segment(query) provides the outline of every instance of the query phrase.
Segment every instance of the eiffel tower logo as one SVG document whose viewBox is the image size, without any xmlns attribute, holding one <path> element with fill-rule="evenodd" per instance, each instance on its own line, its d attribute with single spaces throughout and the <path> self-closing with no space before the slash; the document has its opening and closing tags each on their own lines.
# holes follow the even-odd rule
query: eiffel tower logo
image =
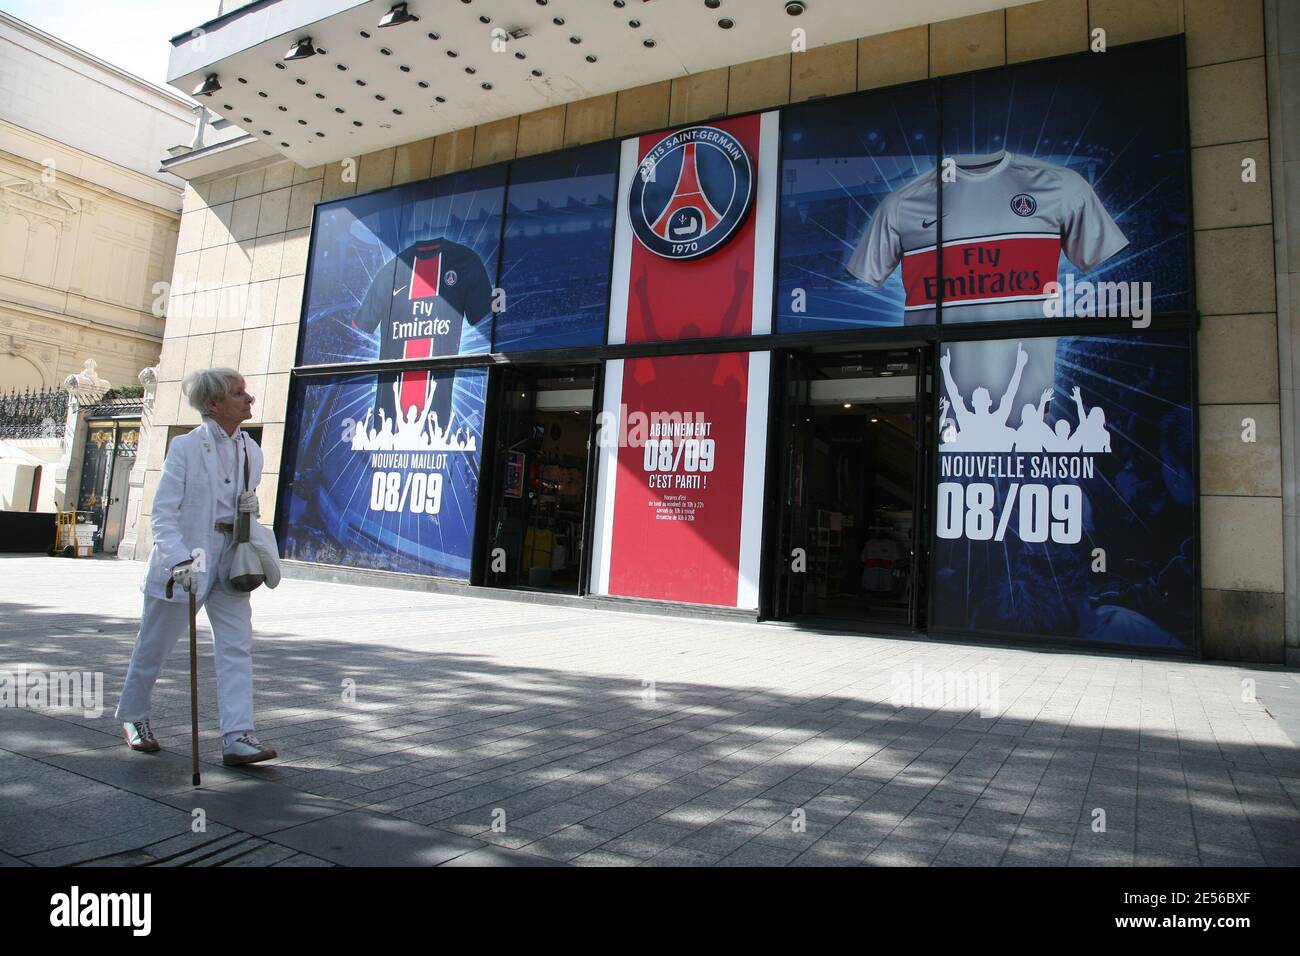
<svg viewBox="0 0 1300 956">
<path fill-rule="evenodd" d="M 705 196 L 701 187 L 696 158 L 697 144 L 689 143 L 683 147 L 683 158 L 677 181 L 671 197 L 660 215 L 651 226 L 652 232 L 671 242 L 684 242 L 696 239 L 713 229 L 723 218 Z"/>
<path fill-rule="evenodd" d="M 634 237 L 652 254 L 679 261 L 700 258 L 718 249 L 735 235 L 747 216 L 754 197 L 754 170 L 744 146 L 726 129 L 702 125 L 667 133 L 644 153 L 639 176 L 631 176 L 628 194 L 628 212 Z M 679 153 L 681 162 L 674 183 L 665 171 L 662 182 L 655 186 L 654 170 L 670 170 L 669 157 L 676 161 Z M 663 198 L 670 182 L 673 186 L 666 202 Z"/>
</svg>

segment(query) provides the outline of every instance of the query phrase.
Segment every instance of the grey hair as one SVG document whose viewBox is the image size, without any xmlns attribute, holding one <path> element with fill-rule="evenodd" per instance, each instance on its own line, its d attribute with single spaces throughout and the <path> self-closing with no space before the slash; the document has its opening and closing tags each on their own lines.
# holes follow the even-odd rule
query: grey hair
<svg viewBox="0 0 1300 956">
<path fill-rule="evenodd" d="M 234 386 L 243 376 L 236 369 L 225 367 L 194 370 L 185 376 L 181 388 L 190 405 L 204 417 L 209 415 L 208 407 L 209 402 L 219 402 L 227 397 Z"/>
</svg>

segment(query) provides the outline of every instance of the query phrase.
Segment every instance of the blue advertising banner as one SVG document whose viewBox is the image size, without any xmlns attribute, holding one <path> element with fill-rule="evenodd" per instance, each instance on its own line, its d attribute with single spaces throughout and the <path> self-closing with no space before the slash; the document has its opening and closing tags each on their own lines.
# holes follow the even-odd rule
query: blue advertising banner
<svg viewBox="0 0 1300 956">
<path fill-rule="evenodd" d="M 942 82 L 944 156 L 954 158 L 954 182 L 945 182 L 942 200 L 944 254 L 943 323 L 1094 316 L 1147 319 L 1154 313 L 1190 310 L 1187 162 L 1181 38 L 1171 39 L 953 77 Z"/>
<path fill-rule="evenodd" d="M 784 111 L 777 329 L 786 332 L 923 324 L 1096 317 L 1136 319 L 1140 328 L 1155 314 L 1188 311 L 1192 305 L 1188 241 L 1188 181 L 1181 39 L 1164 40 L 972 73 L 936 81 L 791 107 Z"/>
<path fill-rule="evenodd" d="M 927 220 L 933 228 L 937 203 L 933 177 L 938 146 L 938 111 L 934 84 L 922 84 L 792 107 L 783 111 L 776 328 L 781 333 L 896 326 L 917 321 L 933 322 L 933 315 L 913 316 L 905 313 L 906 292 L 903 273 L 878 261 L 870 271 L 858 252 L 885 220 L 877 216 L 883 201 L 910 186 L 918 226 Z"/>
<path fill-rule="evenodd" d="M 398 253 L 403 189 L 393 189 L 318 205 L 312 237 L 300 341 L 300 363 L 306 365 L 375 359 L 379 357 L 378 338 L 360 331 L 354 322 L 370 290 L 372 278 Z"/>
<path fill-rule="evenodd" d="M 493 351 L 501 352 L 603 345 L 608 306 L 619 153 L 618 142 L 609 142 L 518 160 L 511 164 L 499 286 L 504 290 L 503 307 L 498 311 Z"/>
<path fill-rule="evenodd" d="M 499 165 L 322 205 L 318 211 L 310 259 L 300 365 L 484 353 L 490 349 L 493 305 L 505 189 L 505 168 Z"/>
<path fill-rule="evenodd" d="M 934 524 L 932 623 L 933 627 L 1179 649 L 1192 647 L 1195 602 L 1194 534 L 1195 474 L 1189 333 L 1175 332 L 964 342 L 942 346 Z"/>
<path fill-rule="evenodd" d="M 295 560 L 468 579 L 472 554 L 487 373 L 483 368 L 456 371 L 302 378 L 295 383 L 294 416 L 284 447 L 292 452 L 291 479 L 283 488 L 278 526 L 283 557 Z M 388 415 L 388 406 L 400 409 L 396 415 Z"/>
</svg>

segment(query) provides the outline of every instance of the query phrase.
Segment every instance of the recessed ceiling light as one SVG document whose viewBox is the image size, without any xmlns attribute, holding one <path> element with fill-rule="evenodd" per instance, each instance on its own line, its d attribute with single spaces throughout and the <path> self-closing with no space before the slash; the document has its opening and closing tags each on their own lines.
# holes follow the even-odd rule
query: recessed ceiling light
<svg viewBox="0 0 1300 956">
<path fill-rule="evenodd" d="M 654 39 L 649 38 L 643 41 L 643 46 L 648 48 L 652 48 L 657 45 Z"/>
<path fill-rule="evenodd" d="M 380 48 L 379 52 L 383 55 L 390 56 L 392 53 L 391 49 L 384 47 L 385 48 Z"/>
<path fill-rule="evenodd" d="M 633 19 L 628 21 L 628 26 L 635 29 L 641 27 L 641 21 L 637 19 Z"/>
<path fill-rule="evenodd" d="M 299 119 L 297 122 L 300 125 L 307 125 L 307 124 L 306 120 Z"/>
<path fill-rule="evenodd" d="M 705 0 L 705 6 L 710 9 L 717 9 L 721 4 L 721 0 Z"/>
<path fill-rule="evenodd" d="M 287 112 L 287 107 L 286 107 L 282 105 L 278 105 L 280 106 L 277 106 L 277 110 L 283 112 Z"/>
<path fill-rule="evenodd" d="M 315 132 L 315 136 L 322 138 L 326 137 L 324 136 L 326 135 L 322 132 L 319 131 Z"/>
<path fill-rule="evenodd" d="M 362 30 L 358 34 L 363 38 L 369 38 L 372 36 L 368 31 Z"/>
<path fill-rule="evenodd" d="M 431 32 L 427 34 L 427 35 L 430 40 L 436 41 L 440 39 L 440 35 L 436 32 Z"/>
<path fill-rule="evenodd" d="M 340 63 L 336 64 L 336 68 L 341 71 L 345 71 L 349 68 Z"/>
<path fill-rule="evenodd" d="M 479 21 L 484 24 L 488 24 L 491 22 L 491 18 L 486 15 L 480 15 Z"/>
<path fill-rule="evenodd" d="M 417 84 L 420 88 L 427 89 L 429 86 L 429 82 L 421 80 Z"/>
<path fill-rule="evenodd" d="M 717 25 L 724 30 L 728 30 L 734 27 L 735 23 L 733 19 L 728 17 L 723 17 L 718 20 Z"/>
<path fill-rule="evenodd" d="M 263 130 L 262 133 L 263 135 L 268 137 L 272 135 L 271 131 L 267 130 Z"/>
<path fill-rule="evenodd" d="M 393 108 L 392 113 L 395 115 L 402 115 L 402 110 L 397 108 Z"/>
<path fill-rule="evenodd" d="M 247 79 L 242 77 L 238 77 L 238 82 L 242 84 L 247 84 Z M 216 74 L 212 74 L 212 79 L 216 80 Z M 199 94 L 194 94 L 197 95 Z"/>
<path fill-rule="evenodd" d="M 526 55 L 523 51 L 519 51 L 514 54 L 516 59 L 522 60 L 526 59 Z"/>
<path fill-rule="evenodd" d="M 283 70 L 287 68 L 285 66 L 282 62 L 277 62 L 273 64 L 275 68 Z"/>
<path fill-rule="evenodd" d="M 493 84 L 489 82 L 485 82 L 480 85 L 485 90 L 490 90 L 493 88 Z"/>
<path fill-rule="evenodd" d="M 340 107 L 335 107 L 334 110 L 336 113 L 341 114 L 345 113 L 344 109 Z"/>
<path fill-rule="evenodd" d="M 375 94 L 375 99 L 378 101 L 385 101 L 386 97 L 382 94 Z"/>
<path fill-rule="evenodd" d="M 354 126 L 359 127 L 363 126 L 363 122 L 359 120 L 354 120 L 352 122 Z"/>
<path fill-rule="evenodd" d="M 439 103 L 445 103 L 446 101 L 444 97 L 440 95 L 435 96 L 435 101 Z"/>
<path fill-rule="evenodd" d="M 553 18 L 553 23 L 558 26 L 562 26 L 565 24 L 565 20 L 562 16 Z"/>
<path fill-rule="evenodd" d="M 295 82 L 299 85 L 306 85 L 306 81 L 301 78 L 295 78 Z"/>
<path fill-rule="evenodd" d="M 356 85 L 363 87 L 367 85 L 366 81 L 362 79 L 355 80 Z"/>
<path fill-rule="evenodd" d="M 572 44 L 580 44 L 582 41 L 580 37 L 575 35 L 571 35 L 568 41 Z"/>
<path fill-rule="evenodd" d="M 263 91 L 259 91 L 258 96 L 262 98 L 267 98 L 268 94 L 267 93 Z"/>
<path fill-rule="evenodd" d="M 325 94 L 318 92 L 314 94 L 316 98 L 323 100 L 326 99 Z"/>
<path fill-rule="evenodd" d="M 472 75 L 476 73 L 476 68 L 468 65 L 465 69 L 465 73 Z"/>
<path fill-rule="evenodd" d="M 785 5 L 785 12 L 791 16 L 799 16 L 806 10 L 806 4 L 801 0 L 788 0 Z"/>
<path fill-rule="evenodd" d="M 543 71 L 539 69 L 531 69 L 531 75 L 535 77 L 540 77 L 543 75 Z"/>
<path fill-rule="evenodd" d="M 596 63 L 598 58 L 594 55 L 587 55 L 585 59 L 590 63 Z"/>
<path fill-rule="evenodd" d="M 445 54 L 449 57 L 454 58 L 458 56 L 458 53 L 453 49 L 448 49 Z"/>
<path fill-rule="evenodd" d="M 410 73 L 410 67 L 404 64 L 399 66 L 399 71 L 406 73 Z"/>
</svg>

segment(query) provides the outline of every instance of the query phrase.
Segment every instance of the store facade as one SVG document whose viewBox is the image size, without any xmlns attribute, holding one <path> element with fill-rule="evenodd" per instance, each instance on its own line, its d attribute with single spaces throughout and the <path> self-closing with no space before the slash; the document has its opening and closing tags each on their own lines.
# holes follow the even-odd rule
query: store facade
<svg viewBox="0 0 1300 956">
<path fill-rule="evenodd" d="M 604 602 L 864 631 L 1222 657 L 1217 611 L 1206 641 L 1205 502 L 1199 264 L 1187 36 L 1178 34 L 882 84 L 798 102 L 700 117 L 501 160 L 461 164 L 311 203 L 297 303 L 278 277 L 271 337 L 292 354 L 280 399 L 283 428 L 264 428 L 279 481 L 265 497 L 286 560 L 302 572 L 509 592 L 523 599 Z"/>
</svg>

